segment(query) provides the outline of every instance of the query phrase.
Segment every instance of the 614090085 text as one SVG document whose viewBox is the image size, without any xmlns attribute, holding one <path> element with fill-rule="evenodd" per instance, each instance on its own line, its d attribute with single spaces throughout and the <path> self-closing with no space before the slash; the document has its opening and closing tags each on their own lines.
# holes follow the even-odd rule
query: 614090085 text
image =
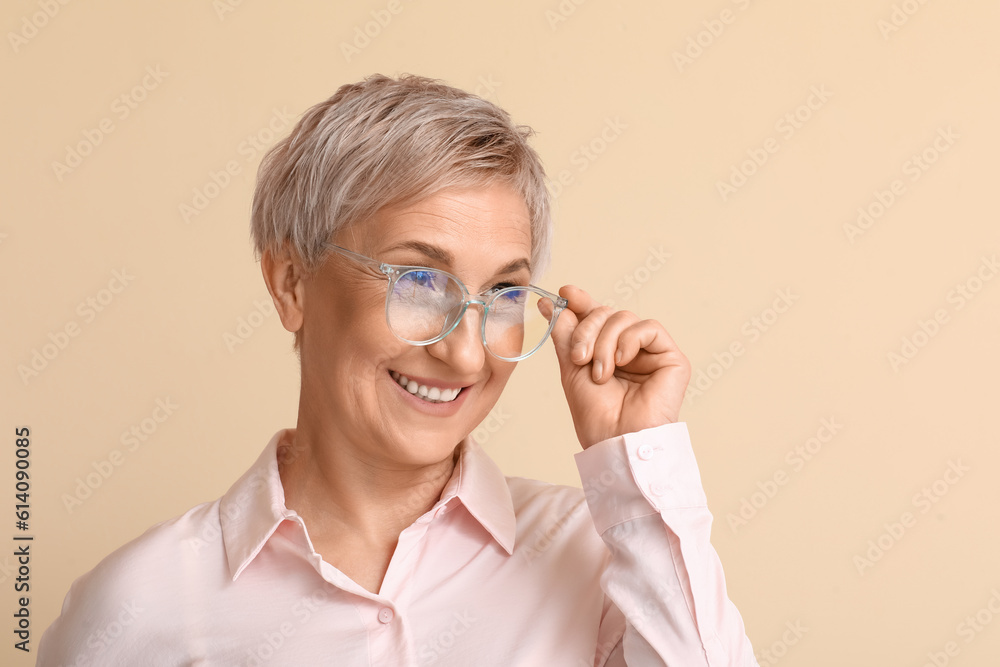
<svg viewBox="0 0 1000 667">
<path fill-rule="evenodd" d="M 26 595 L 30 590 L 30 551 L 32 536 L 23 534 L 29 529 L 30 511 L 30 429 L 26 427 L 15 428 L 15 503 L 14 508 L 16 533 L 13 538 L 14 544 L 14 554 L 17 565 L 17 575 L 14 579 L 14 590 L 16 594 L 16 610 L 13 615 L 14 623 L 15 648 L 26 652 L 30 652 L 30 613 L 29 606 L 30 598 Z"/>
</svg>

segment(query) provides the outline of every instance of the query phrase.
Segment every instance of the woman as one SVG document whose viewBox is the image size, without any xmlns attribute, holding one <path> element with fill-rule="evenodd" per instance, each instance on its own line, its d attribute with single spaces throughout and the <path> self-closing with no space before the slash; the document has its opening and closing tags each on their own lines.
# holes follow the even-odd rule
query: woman
<svg viewBox="0 0 1000 667">
<path fill-rule="evenodd" d="M 710 518 L 684 422 L 676 421 L 691 367 L 660 323 L 599 305 L 583 290 L 565 285 L 557 295 L 529 285 L 542 273 L 549 254 L 550 218 L 542 165 L 525 140 L 530 133 L 489 102 L 426 78 L 374 76 L 341 90 L 307 112 L 290 135 L 271 150 L 260 167 L 252 214 L 252 231 L 266 284 L 285 328 L 294 333 L 302 377 L 297 427 L 276 433 L 254 465 L 222 498 L 155 527 L 114 553 L 73 584 L 59 617 L 42 639 L 38 664 L 246 665 L 756 665 L 739 613 L 727 598 L 721 564 L 709 541 Z M 517 362 L 530 356 L 551 336 L 581 451 L 576 457 L 584 491 L 505 476 L 469 436 L 495 405 Z"/>
</svg>

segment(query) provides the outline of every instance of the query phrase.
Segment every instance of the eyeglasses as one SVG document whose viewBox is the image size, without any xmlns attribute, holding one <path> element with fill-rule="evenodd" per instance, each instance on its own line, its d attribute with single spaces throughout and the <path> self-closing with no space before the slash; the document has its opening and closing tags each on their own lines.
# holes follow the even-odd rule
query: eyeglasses
<svg viewBox="0 0 1000 667">
<path fill-rule="evenodd" d="M 478 295 L 471 295 L 463 283 L 451 273 L 427 267 L 394 265 L 383 263 L 331 243 L 324 246 L 373 270 L 389 280 L 385 309 L 388 327 L 397 338 L 412 345 L 423 346 L 442 340 L 457 327 L 470 304 L 480 304 L 483 308 L 480 333 L 484 346 L 490 354 L 504 361 L 520 361 L 530 356 L 540 348 L 550 334 L 559 314 L 568 304 L 566 299 L 534 286 L 498 285 Z M 548 322 L 539 312 L 538 302 L 548 300 L 552 314 Z"/>
</svg>

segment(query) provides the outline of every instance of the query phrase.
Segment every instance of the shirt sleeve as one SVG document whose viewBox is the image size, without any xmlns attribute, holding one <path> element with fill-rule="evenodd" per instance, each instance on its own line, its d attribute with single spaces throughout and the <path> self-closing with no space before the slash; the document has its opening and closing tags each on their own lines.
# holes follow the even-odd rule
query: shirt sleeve
<svg viewBox="0 0 1000 667">
<path fill-rule="evenodd" d="M 597 650 L 596 666 L 661 665 L 692 667 L 758 667 L 739 612 L 728 598 L 722 564 L 710 541 L 711 517 L 685 422 L 677 422 L 619 436 L 595 444 L 575 457 L 594 525 L 611 553 L 601 580 L 602 589 L 621 614 L 605 614 L 605 623 L 620 623 L 624 615 L 624 632 L 602 627 L 600 636 L 622 636 L 612 650 Z"/>
</svg>

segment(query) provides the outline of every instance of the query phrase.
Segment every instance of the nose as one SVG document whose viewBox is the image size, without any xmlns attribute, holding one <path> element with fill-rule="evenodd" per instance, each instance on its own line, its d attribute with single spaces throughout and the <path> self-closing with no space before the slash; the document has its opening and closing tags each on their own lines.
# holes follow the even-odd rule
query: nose
<svg viewBox="0 0 1000 667">
<path fill-rule="evenodd" d="M 470 300 L 464 313 L 455 328 L 443 339 L 426 347 L 430 354 L 452 367 L 459 375 L 472 375 L 482 369 L 487 352 L 484 347 L 481 335 L 481 328 L 484 306 L 481 302 Z"/>
</svg>

